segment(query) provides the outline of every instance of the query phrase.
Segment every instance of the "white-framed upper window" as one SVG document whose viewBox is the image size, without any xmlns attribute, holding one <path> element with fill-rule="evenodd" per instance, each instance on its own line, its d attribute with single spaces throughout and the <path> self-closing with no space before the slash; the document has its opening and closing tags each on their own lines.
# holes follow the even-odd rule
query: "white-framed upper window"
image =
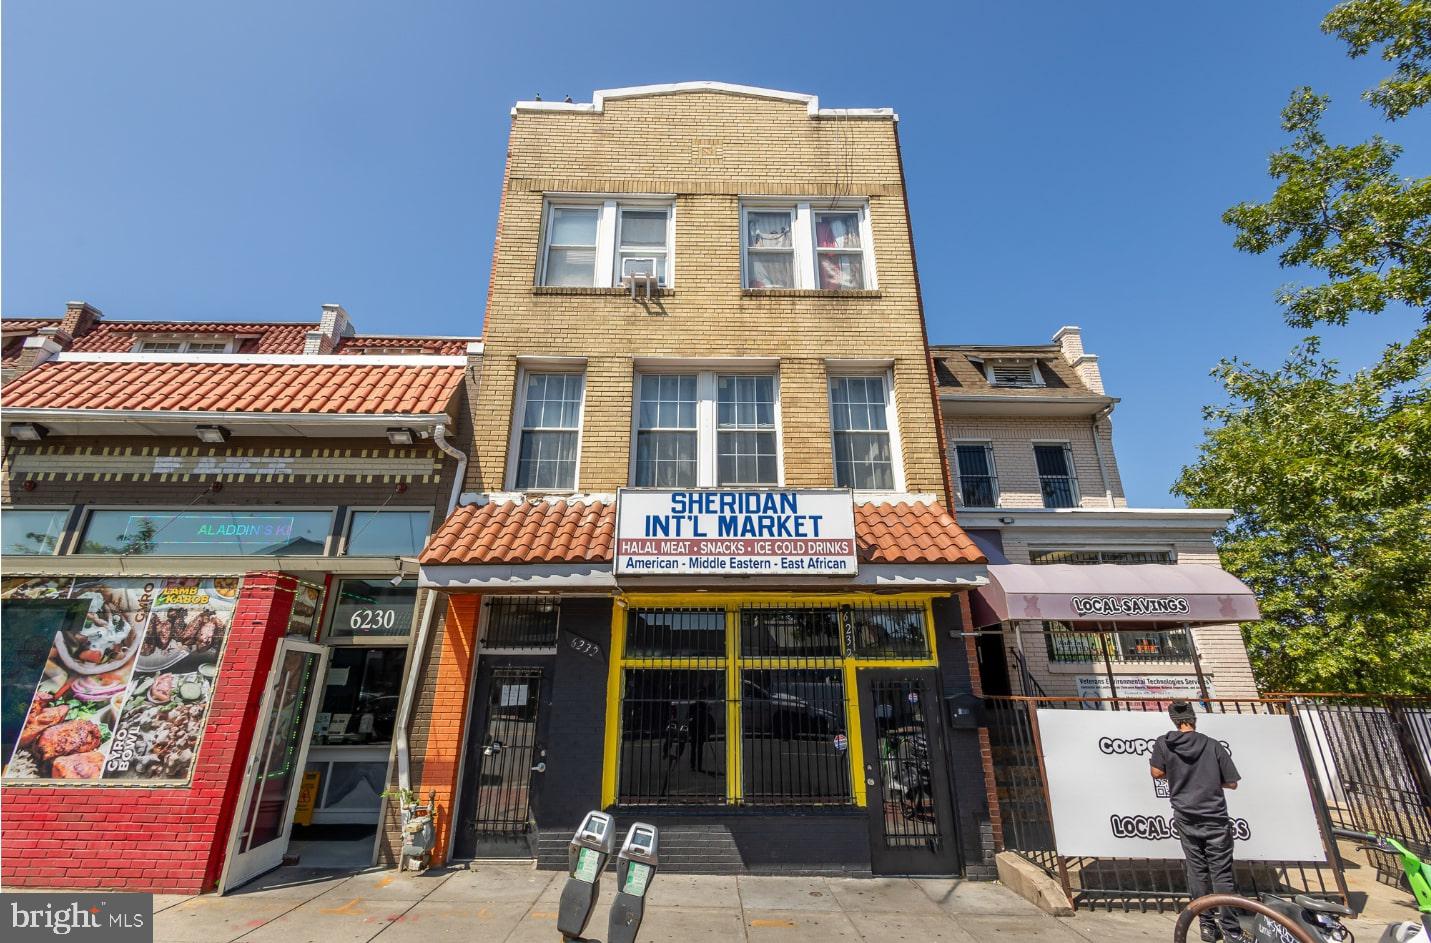
<svg viewBox="0 0 1431 943">
<path fill-rule="evenodd" d="M 862 202 L 753 201 L 742 205 L 743 286 L 747 289 L 859 290 L 876 288 L 868 203 Z"/>
<path fill-rule="evenodd" d="M 678 372 L 643 372 L 637 376 L 631 483 L 638 487 L 697 487 L 781 484 L 782 479 L 778 423 L 778 383 L 773 373 L 725 373 L 709 370 Z"/>
<path fill-rule="evenodd" d="M 233 340 L 216 339 L 158 338 L 141 338 L 134 348 L 136 352 L 157 353 L 195 353 L 208 354 L 231 353 L 233 348 Z"/>
<path fill-rule="evenodd" d="M 584 386 L 584 373 L 571 371 L 526 370 L 522 373 L 518 408 L 519 424 L 516 437 L 516 454 L 511 473 L 512 487 L 518 490 L 571 491 L 576 487 L 580 431 Z"/>
<path fill-rule="evenodd" d="M 572 198 L 568 200 L 551 200 L 546 205 L 543 243 L 537 285 L 549 287 L 619 287 L 628 276 L 655 274 L 662 288 L 673 284 L 673 202 L 659 201 Z"/>
<path fill-rule="evenodd" d="M 892 397 L 885 373 L 831 376 L 829 384 L 836 485 L 857 490 L 890 491 L 900 489 L 899 462 Z"/>
</svg>

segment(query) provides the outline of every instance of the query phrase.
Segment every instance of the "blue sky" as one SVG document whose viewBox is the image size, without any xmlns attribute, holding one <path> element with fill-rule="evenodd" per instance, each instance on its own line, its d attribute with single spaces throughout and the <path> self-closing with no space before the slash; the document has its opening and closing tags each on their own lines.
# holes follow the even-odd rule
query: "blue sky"
<svg viewBox="0 0 1431 943">
<path fill-rule="evenodd" d="M 1345 138 L 1382 130 L 1408 147 L 1405 173 L 1427 173 L 1431 121 L 1386 127 L 1356 96 L 1387 69 L 1378 59 L 1353 61 L 1316 27 L 1330 0 L 1212 0 L 1199 4 L 1067 2 L 607 4 L 249 0 L 233 4 L 48 0 L 4 5 L 1 302 L 5 316 L 59 314 L 66 299 L 89 299 L 113 318 L 314 319 L 322 302 L 341 301 L 364 331 L 479 332 L 511 101 L 536 95 L 589 101 L 592 89 L 705 78 L 815 93 L 827 107 L 893 106 L 899 115 L 930 337 L 940 343 L 1042 343 L 1060 324 L 1079 323 L 1111 394 L 1124 398 L 1114 417 L 1121 468 L 1131 502 L 1173 504 L 1166 490 L 1201 439 L 1200 406 L 1220 393 L 1206 374 L 1221 355 L 1275 363 L 1301 333 L 1282 326 L 1272 292 L 1291 277 L 1270 258 L 1236 254 L 1219 214 L 1234 202 L 1267 194 L 1266 154 L 1281 142 L 1277 113 L 1292 88 L 1305 82 L 1337 97 L 1328 129 Z M 1329 333 L 1327 350 L 1352 364 L 1368 361 L 1384 341 L 1410 332 L 1414 317 L 1400 312 Z"/>
</svg>

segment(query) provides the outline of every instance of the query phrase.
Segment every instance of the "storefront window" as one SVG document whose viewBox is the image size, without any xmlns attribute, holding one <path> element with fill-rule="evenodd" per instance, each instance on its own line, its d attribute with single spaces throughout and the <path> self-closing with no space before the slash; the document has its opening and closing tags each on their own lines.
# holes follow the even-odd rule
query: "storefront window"
<svg viewBox="0 0 1431 943">
<path fill-rule="evenodd" d="M 79 552 L 93 554 L 194 556 L 198 555 L 244 556 L 251 555 L 323 555 L 332 525 L 333 511 L 275 509 L 254 511 L 212 510 L 157 512 L 126 510 L 95 510 L 88 516 Z"/>
<path fill-rule="evenodd" d="M 749 804 L 847 803 L 850 799 L 850 772 L 847 751 L 838 746 L 847 735 L 843 672 L 835 668 L 816 670 L 755 670 L 742 672 L 741 692 L 743 799 Z"/>
<path fill-rule="evenodd" d="M 349 556 L 415 556 L 420 552 L 430 531 L 431 511 L 352 511 L 349 517 L 349 528 L 344 553 Z"/>
<path fill-rule="evenodd" d="M 846 688 L 846 673 L 872 660 L 895 661 L 914 667 L 933 665 L 925 601 L 889 603 L 872 597 L 851 597 L 850 603 L 783 601 L 767 605 L 739 600 L 698 608 L 648 608 L 632 604 L 627 611 L 621 678 L 621 731 L 613 759 L 618 770 L 616 801 L 633 804 L 848 805 L 863 795 L 862 784 L 851 779 L 851 737 L 860 733 Z M 741 739 L 730 746 L 735 772 L 727 777 L 726 732 Z M 726 626 L 732 626 L 737 638 L 728 638 Z"/>
<path fill-rule="evenodd" d="M 335 647 L 331 651 L 320 709 L 314 724 L 313 743 L 323 745 L 366 745 L 391 743 L 406 660 L 406 648 L 398 646 L 378 647 Z"/>
<path fill-rule="evenodd" d="M 5 555 L 38 555 L 55 553 L 69 513 L 68 509 L 7 509 L 0 513 L 0 540 Z"/>
<path fill-rule="evenodd" d="M 405 636 L 410 633 L 416 605 L 417 580 L 402 580 L 394 585 L 388 578 L 344 578 L 339 584 L 328 633 L 329 638 L 351 640 L 367 638 Z"/>
<path fill-rule="evenodd" d="M 1100 662 L 1104 660 L 1121 663 L 1154 662 L 1188 662 L 1192 660 L 1191 640 L 1187 629 L 1121 625 L 1104 628 L 1087 628 L 1066 622 L 1050 621 L 1044 623 L 1045 637 L 1050 661 L 1056 663 Z"/>
<path fill-rule="evenodd" d="M 624 671 L 620 760 L 621 802 L 637 804 L 722 803 L 726 798 L 726 699 L 724 670 L 677 670 L 643 669 Z"/>
<path fill-rule="evenodd" d="M 663 658 L 680 657 L 723 656 L 725 651 L 725 612 L 718 609 L 633 609 L 628 612 L 627 623 L 626 653 L 628 657 Z"/>
</svg>

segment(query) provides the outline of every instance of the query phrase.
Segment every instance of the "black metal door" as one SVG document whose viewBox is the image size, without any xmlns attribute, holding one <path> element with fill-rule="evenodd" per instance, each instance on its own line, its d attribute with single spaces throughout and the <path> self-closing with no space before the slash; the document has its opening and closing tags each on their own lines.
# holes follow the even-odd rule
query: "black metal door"
<svg viewBox="0 0 1431 943">
<path fill-rule="evenodd" d="M 872 871 L 877 874 L 951 874 L 957 870 L 957 844 L 944 755 L 942 721 L 937 677 L 932 670 L 902 670 L 860 670 L 859 679 L 863 733 L 864 771 L 868 804 Z"/>
<path fill-rule="evenodd" d="M 513 663 L 510 659 L 488 659 L 480 664 L 473 702 L 459 829 L 453 853 L 457 858 L 528 858 L 534 856 L 533 779 L 542 775 L 545 768 L 544 730 L 545 670 L 539 665 Z"/>
</svg>

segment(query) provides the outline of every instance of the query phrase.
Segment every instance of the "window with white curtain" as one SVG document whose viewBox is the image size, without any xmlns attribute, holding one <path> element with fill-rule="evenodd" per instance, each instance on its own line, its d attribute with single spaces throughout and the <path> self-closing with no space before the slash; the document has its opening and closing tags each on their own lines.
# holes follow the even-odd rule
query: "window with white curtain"
<svg viewBox="0 0 1431 943">
<path fill-rule="evenodd" d="M 670 285 L 673 248 L 672 204 L 668 202 L 633 201 L 580 197 L 547 204 L 538 285 L 549 287 L 619 287 L 627 276 L 655 274 L 661 287 Z"/>
<path fill-rule="evenodd" d="M 632 482 L 639 487 L 708 487 L 720 485 L 778 485 L 781 480 L 777 420 L 777 384 L 773 374 L 721 374 L 711 369 L 680 373 L 666 372 L 643 373 L 637 377 Z"/>
<path fill-rule="evenodd" d="M 513 487 L 519 490 L 570 490 L 575 488 L 581 410 L 583 394 L 583 373 L 528 372 L 524 374 L 518 447 Z"/>
<path fill-rule="evenodd" d="M 891 435 L 890 404 L 884 375 L 832 377 L 829 383 L 837 486 L 861 490 L 894 490 L 896 486 Z"/>
<path fill-rule="evenodd" d="M 767 203 L 763 201 L 742 206 L 744 283 L 745 289 L 861 290 L 875 288 L 868 205 L 846 201 Z"/>
</svg>

